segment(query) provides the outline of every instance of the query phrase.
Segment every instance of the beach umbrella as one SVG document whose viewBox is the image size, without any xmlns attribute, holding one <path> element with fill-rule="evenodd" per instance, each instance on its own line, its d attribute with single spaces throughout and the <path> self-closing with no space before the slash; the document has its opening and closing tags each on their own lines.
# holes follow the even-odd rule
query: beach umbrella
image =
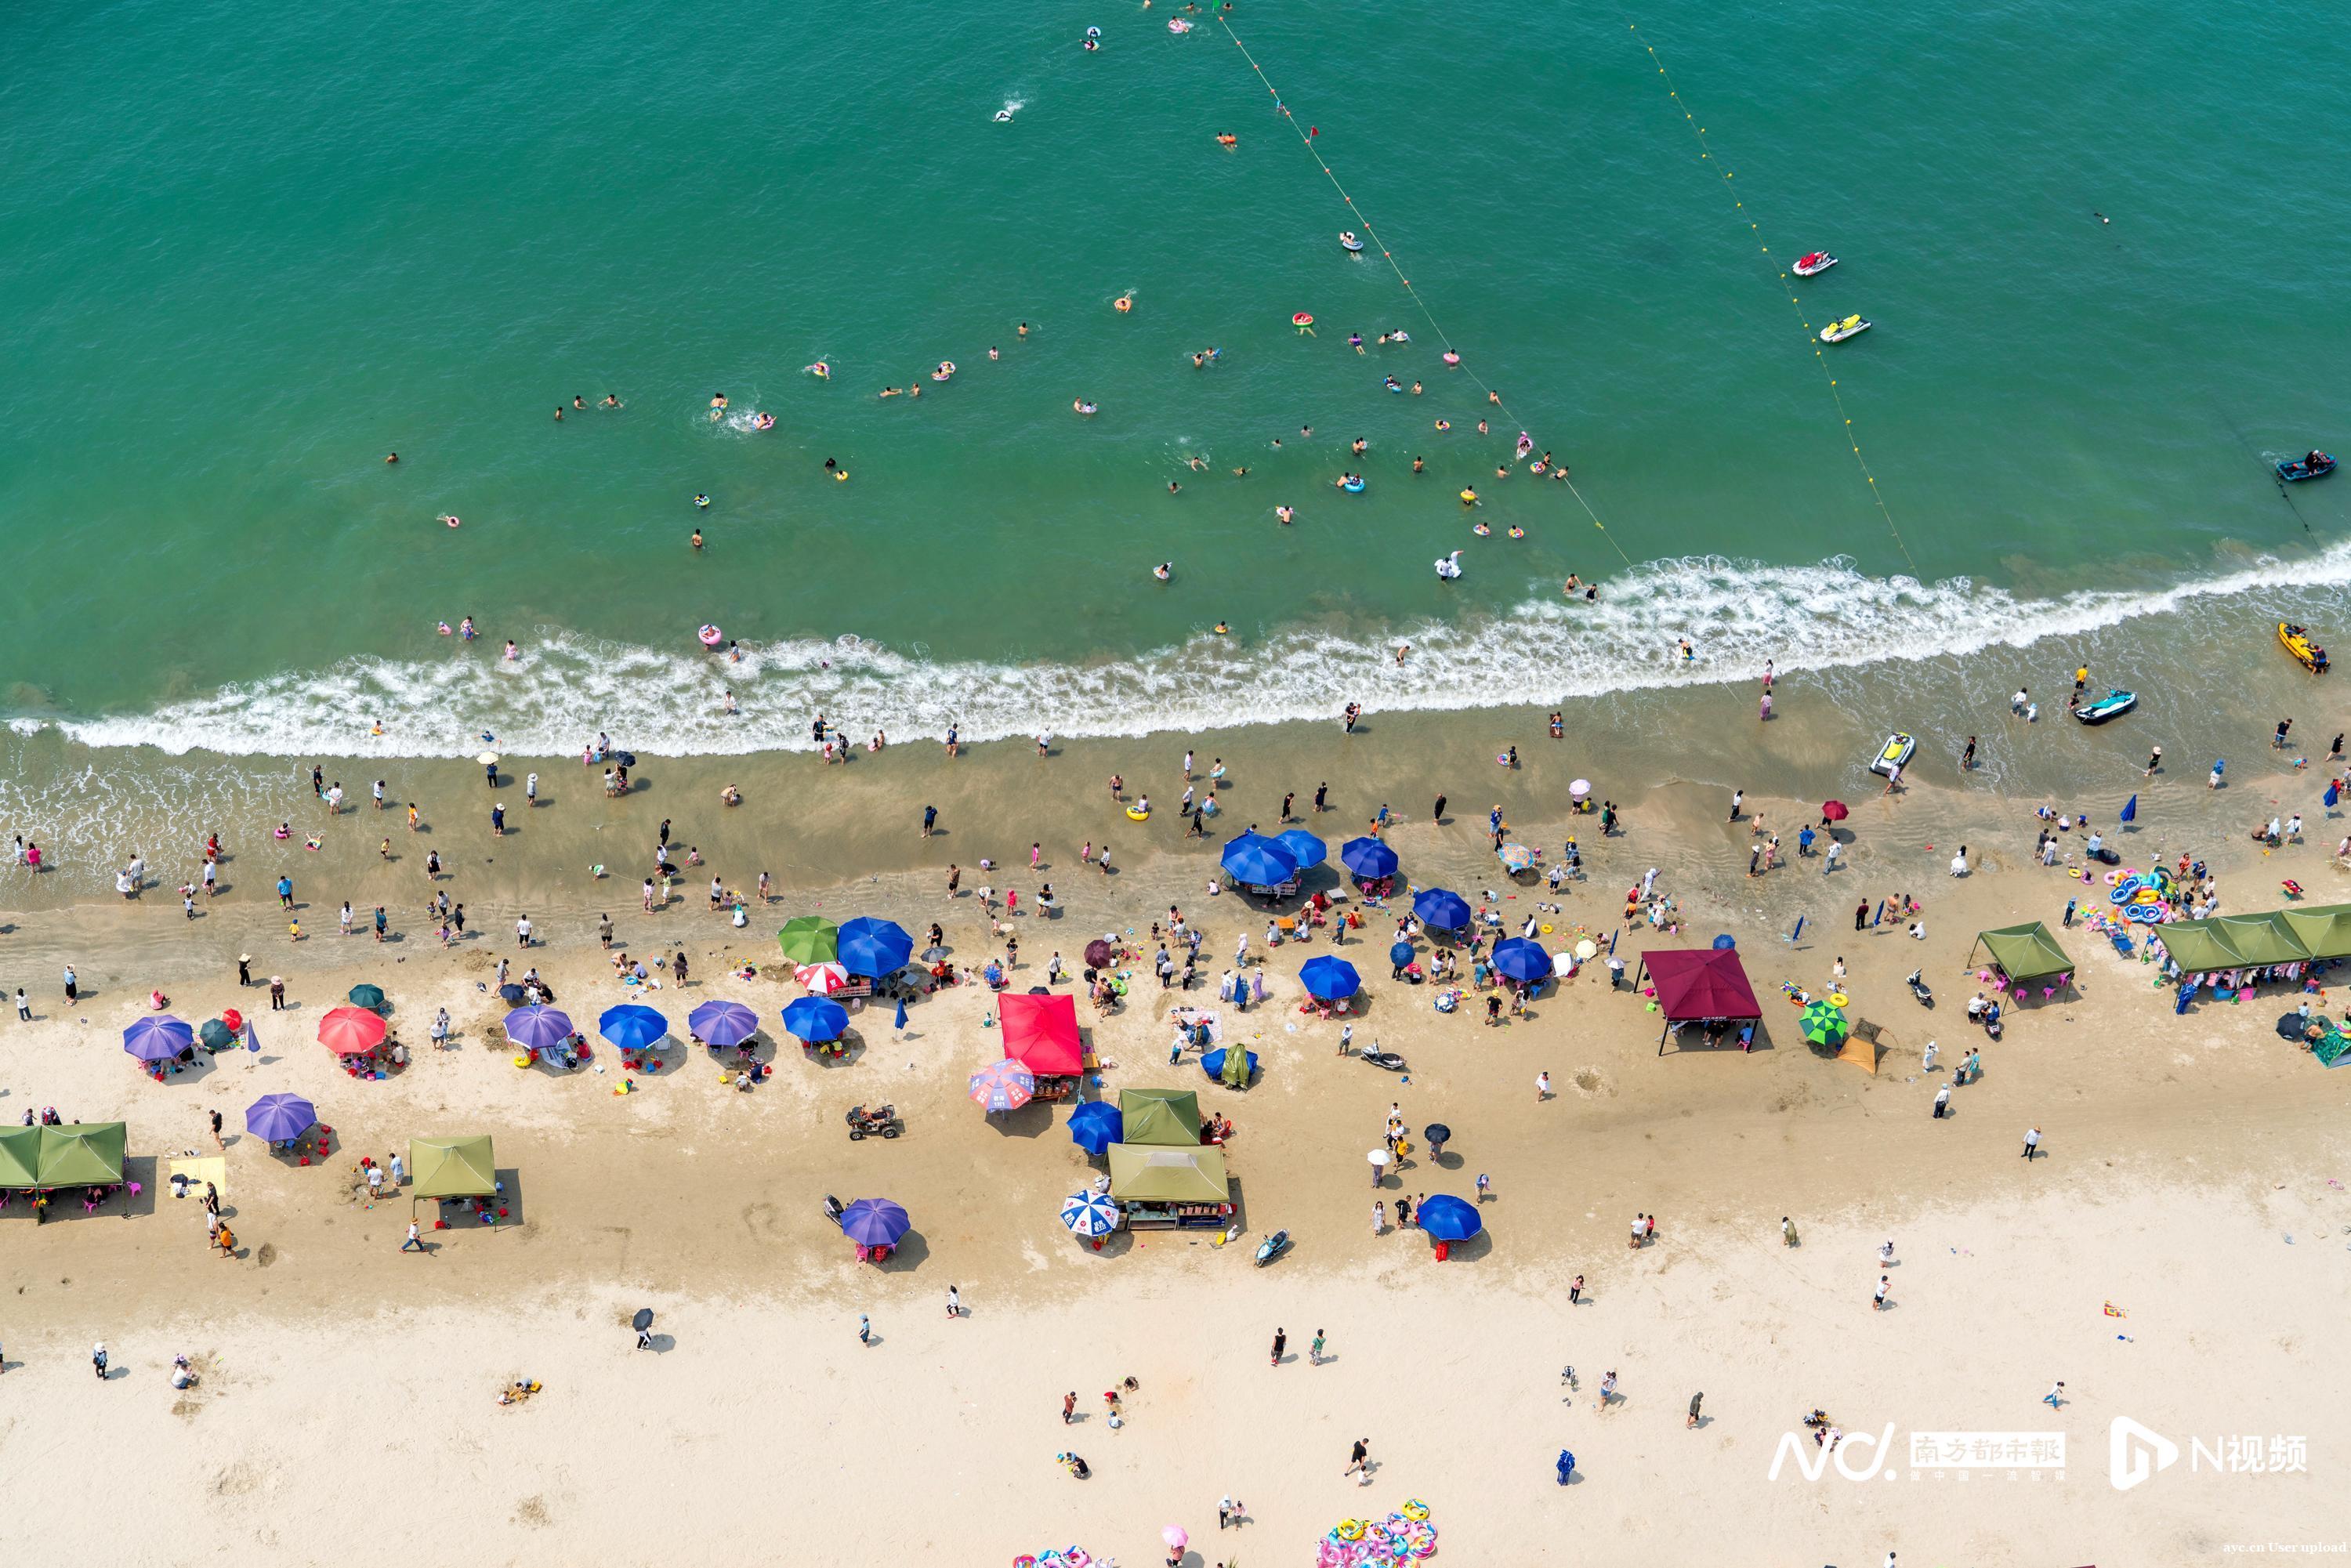
<svg viewBox="0 0 2351 1568">
<path fill-rule="evenodd" d="M 124 1050 L 141 1061 L 152 1062 L 170 1060 L 192 1046 L 195 1035 L 191 1026 L 169 1014 L 140 1019 L 123 1031 Z"/>
<path fill-rule="evenodd" d="M 507 1038 L 515 1043 L 536 1050 L 561 1045 L 573 1032 L 572 1021 L 561 1011 L 542 1004 L 516 1009 L 507 1016 L 504 1028 Z"/>
<path fill-rule="evenodd" d="M 810 1043 L 824 1043 L 839 1039 L 848 1030 L 848 1013 L 840 1005 L 822 997 L 810 996 L 795 999 L 783 1009 L 781 1016 L 786 1030 L 796 1038 Z"/>
<path fill-rule="evenodd" d="M 385 994 L 381 988 L 374 985 L 362 983 L 350 988 L 346 999 L 352 1005 L 372 1010 L 381 1009 L 385 1004 Z"/>
<path fill-rule="evenodd" d="M 1409 941 L 1400 940 L 1392 945 L 1388 954 L 1392 966 L 1400 968 L 1411 963 L 1416 956 L 1416 950 Z"/>
<path fill-rule="evenodd" d="M 1800 1030 L 1802 1038 L 1810 1043 L 1825 1046 L 1840 1044 L 1849 1032 L 1850 1026 L 1841 1009 L 1823 1000 L 1815 1000 L 1805 1007 L 1799 1016 Z"/>
<path fill-rule="evenodd" d="M 1123 1115 L 1116 1104 L 1107 1101 L 1092 1101 L 1079 1105 L 1071 1115 L 1070 1127 L 1072 1141 L 1092 1156 L 1101 1156 L 1109 1145 L 1123 1141 Z"/>
<path fill-rule="evenodd" d="M 2118 821 L 2125 823 L 2135 821 L 2138 799 L 2135 792 L 2121 810 L 2118 815 Z"/>
<path fill-rule="evenodd" d="M 1344 842 L 1340 851 L 1341 863 L 1356 877 L 1366 879 L 1384 878 L 1395 874 L 1399 862 L 1395 852 L 1384 842 L 1374 837 L 1360 837 Z"/>
<path fill-rule="evenodd" d="M 499 754 L 486 750 L 477 754 L 475 759 L 476 763 L 486 766 L 495 766 L 500 759 Z"/>
<path fill-rule="evenodd" d="M 797 965 L 822 963 L 837 958 L 838 927 L 832 923 L 815 916 L 799 916 L 788 921 L 777 934 L 783 956 Z"/>
<path fill-rule="evenodd" d="M 198 1037 L 207 1049 L 216 1051 L 232 1048 L 235 1042 L 235 1034 L 226 1022 L 218 1019 L 207 1019 L 198 1030 Z"/>
<path fill-rule="evenodd" d="M 897 971 L 908 962 L 912 952 L 912 937 L 893 921 L 859 917 L 841 926 L 838 936 L 839 961 L 851 974 L 876 978 Z"/>
<path fill-rule="evenodd" d="M 1353 996 L 1360 988 L 1360 977 L 1352 965 L 1332 956 L 1323 955 L 1308 960 L 1301 969 L 1300 979 L 1310 995 L 1324 1000 L 1335 1000 Z"/>
<path fill-rule="evenodd" d="M 1416 1224 L 1434 1239 L 1449 1242 L 1458 1242 L 1479 1234 L 1482 1228 L 1482 1219 L 1475 1205 L 1453 1196 L 1439 1194 L 1423 1200 L 1416 1212 Z"/>
<path fill-rule="evenodd" d="M 1226 844 L 1219 857 L 1224 869 L 1236 882 L 1253 886 L 1274 886 L 1288 881 L 1295 875 L 1299 865 L 1294 855 L 1280 843 L 1258 833 L 1245 832 Z"/>
<path fill-rule="evenodd" d="M 1495 970 L 1507 978 L 1522 983 L 1535 983 L 1552 974 L 1552 968 L 1551 956 L 1532 940 L 1512 937 L 1495 944 L 1490 960 Z"/>
<path fill-rule="evenodd" d="M 1072 1233 L 1081 1237 L 1093 1238 L 1109 1234 L 1117 1228 L 1118 1209 L 1107 1194 L 1086 1191 L 1071 1195 L 1064 1200 L 1060 1212 L 1061 1221 Z"/>
<path fill-rule="evenodd" d="M 850 1239 L 862 1246 L 894 1246 L 910 1228 L 910 1218 L 904 1207 L 888 1199 L 861 1198 L 849 1203 L 841 1218 L 841 1229 Z"/>
<path fill-rule="evenodd" d="M 1375 1166 L 1383 1166 L 1389 1163 L 1390 1155 L 1385 1148 L 1368 1150 L 1365 1157 L 1370 1164 Z"/>
<path fill-rule="evenodd" d="M 606 1009 L 599 1019 L 599 1033 L 609 1042 L 625 1051 L 641 1050 L 656 1045 L 668 1035 L 668 1026 L 664 1018 L 656 1010 L 642 1005 L 627 1004 Z"/>
<path fill-rule="evenodd" d="M 1113 959 L 1114 952 L 1112 944 L 1103 938 L 1096 938 L 1088 942 L 1082 953 L 1086 967 L 1097 968 L 1108 967 Z"/>
<path fill-rule="evenodd" d="M 818 995 L 827 995 L 846 988 L 852 981 L 848 971 L 841 963 L 830 961 L 799 967 L 795 971 L 795 978 L 806 990 Z"/>
<path fill-rule="evenodd" d="M 641 1333 L 649 1330 L 654 1320 L 654 1313 L 651 1308 L 640 1308 L 633 1313 L 631 1322 L 632 1329 Z"/>
<path fill-rule="evenodd" d="M 1329 850 L 1324 841 L 1305 830 L 1293 828 L 1276 835 L 1273 841 L 1290 852 L 1300 869 L 1323 863 L 1328 859 Z"/>
<path fill-rule="evenodd" d="M 1590 780 L 1583 779 L 1578 779 L 1572 781 L 1569 787 L 1569 792 L 1572 799 L 1580 800 L 1589 795 L 1591 788 Z"/>
<path fill-rule="evenodd" d="M 1719 934 L 1711 940 L 1710 946 L 1712 950 L 1730 950 L 1736 947 L 1735 938 L 1729 934 Z"/>
<path fill-rule="evenodd" d="M 388 1028 L 381 1016 L 364 1008 L 347 1006 L 332 1009 L 320 1019 L 317 1033 L 319 1040 L 336 1054 L 345 1056 L 364 1054 L 377 1049 L 384 1040 Z"/>
<path fill-rule="evenodd" d="M 1822 813 L 1824 821 L 1835 821 L 1844 820 L 1849 814 L 1849 808 L 1840 800 L 1831 800 L 1823 803 Z"/>
<path fill-rule="evenodd" d="M 281 1092 L 263 1095 L 246 1112 L 246 1126 L 248 1133 L 272 1143 L 282 1143 L 297 1138 L 317 1123 L 315 1109 L 309 1102 L 293 1094 Z"/>
<path fill-rule="evenodd" d="M 908 1019 L 908 1010 L 905 998 L 902 994 L 897 1002 L 893 1026 L 895 1030 L 903 1032 L 907 1026 Z"/>
<path fill-rule="evenodd" d="M 1030 1101 L 1034 1092 L 1034 1074 L 1017 1060 L 1007 1058 L 991 1063 L 968 1078 L 968 1096 L 990 1113 L 1017 1109 Z"/>
<path fill-rule="evenodd" d="M 753 1036 L 758 1029 L 756 1012 L 745 1004 L 729 1000 L 712 1000 L 700 1005 L 689 1016 L 689 1030 L 695 1038 L 716 1046 L 732 1046 Z"/>
<path fill-rule="evenodd" d="M 251 1020 L 246 1019 L 244 1029 L 244 1040 L 248 1052 L 257 1054 L 261 1049 L 256 1032 Z"/>
<path fill-rule="evenodd" d="M 1427 888 L 1415 894 L 1413 906 L 1416 916 L 1426 925 L 1433 929 L 1455 931 L 1467 927 L 1470 920 L 1470 907 L 1459 894 L 1441 888 Z"/>
<path fill-rule="evenodd" d="M 1801 915 L 1786 939 L 1792 943 L 1800 937 L 1806 917 Z M 1614 940 L 1612 936 L 1612 952 L 1614 945 Z"/>
<path fill-rule="evenodd" d="M 1497 850 L 1498 858 L 1506 871 L 1515 873 L 1531 869 L 1534 864 L 1534 852 L 1526 845 L 1516 843 L 1505 843 Z"/>
<path fill-rule="evenodd" d="M 1187 1532 L 1181 1527 L 1172 1523 L 1163 1528 L 1162 1539 L 1170 1548 L 1179 1552 L 1185 1548 L 1188 1541 Z"/>
<path fill-rule="evenodd" d="M 1425 1138 L 1433 1145 L 1439 1145 L 1452 1139 L 1453 1134 L 1448 1124 L 1438 1123 L 1433 1123 L 1426 1125 L 1423 1130 Z"/>
</svg>

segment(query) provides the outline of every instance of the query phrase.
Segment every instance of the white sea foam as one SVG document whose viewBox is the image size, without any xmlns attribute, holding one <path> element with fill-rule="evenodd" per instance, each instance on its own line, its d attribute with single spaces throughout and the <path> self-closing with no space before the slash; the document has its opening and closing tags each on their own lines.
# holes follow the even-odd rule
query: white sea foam
<svg viewBox="0 0 2351 1568">
<path fill-rule="evenodd" d="M 762 645 L 741 661 L 551 632 L 515 664 L 484 644 L 425 663 L 356 657 L 322 671 L 285 673 L 136 716 L 57 721 L 72 738 L 92 745 L 265 755 L 447 756 L 470 753 L 486 729 L 510 753 L 561 756 L 601 729 L 629 748 L 667 756 L 808 747 L 810 718 L 820 711 L 860 741 L 878 727 L 897 740 L 939 737 L 953 722 L 968 742 L 1032 735 L 1121 736 L 1332 717 L 1350 700 L 1373 712 L 1555 704 L 1568 698 L 1747 677 L 1771 658 L 1782 674 L 1933 659 L 2085 633 L 2200 603 L 2294 589 L 2338 590 L 2351 583 L 2351 542 L 2290 563 L 2266 558 L 2228 572 L 2148 591 L 2088 591 L 2034 600 L 1959 578 L 1932 584 L 1865 576 L 1842 559 L 1800 569 L 1703 559 L 1656 562 L 1608 581 L 1597 604 L 1538 600 L 1482 622 L 1401 625 L 1384 636 L 1299 628 L 1252 643 L 1207 635 L 1131 659 L 1084 664 L 925 661 L 855 637 Z M 723 714 L 723 693 L 732 688 L 741 712 Z M 1679 638 L 1695 644 L 1696 663 L 1679 659 Z"/>
</svg>

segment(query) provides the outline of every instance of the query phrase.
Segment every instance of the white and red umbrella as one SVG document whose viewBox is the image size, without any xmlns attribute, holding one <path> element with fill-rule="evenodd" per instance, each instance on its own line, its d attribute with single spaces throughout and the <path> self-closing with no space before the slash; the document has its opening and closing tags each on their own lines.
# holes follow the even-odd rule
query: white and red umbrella
<svg viewBox="0 0 2351 1568">
<path fill-rule="evenodd" d="M 828 995 L 847 988 L 852 982 L 847 969 L 838 962 L 827 961 L 798 967 L 794 977 L 804 988 L 813 994 Z"/>
</svg>

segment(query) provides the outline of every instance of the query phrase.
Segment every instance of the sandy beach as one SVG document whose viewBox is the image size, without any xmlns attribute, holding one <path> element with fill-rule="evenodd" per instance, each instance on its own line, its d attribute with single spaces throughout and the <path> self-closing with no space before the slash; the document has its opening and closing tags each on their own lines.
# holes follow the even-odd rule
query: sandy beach
<svg viewBox="0 0 2351 1568">
<path fill-rule="evenodd" d="M 773 1550 L 832 1563 L 925 1552 L 999 1563 L 1056 1545 L 1148 1563 L 1168 1522 L 1191 1531 L 1188 1563 L 1306 1562 L 1338 1521 L 1426 1500 L 1449 1558 L 1612 1561 L 1633 1550 L 1735 1562 L 2179 1563 L 2343 1534 L 2320 1476 L 2350 1436 L 2327 1329 L 2351 1285 L 2343 1076 L 2276 1038 L 2271 998 L 2178 1016 L 2150 972 L 2075 929 L 2076 994 L 2017 1009 L 1944 1121 L 1928 1114 L 1935 1084 L 1980 1037 L 1961 1014 L 1976 930 L 2057 914 L 2081 883 L 2031 862 L 2036 797 L 1954 778 L 1862 796 L 1842 761 L 1867 721 L 1786 687 L 1760 747 L 1728 727 L 1752 697 L 1730 687 L 1680 695 L 1710 735 L 1702 778 L 1622 744 L 1605 773 L 1521 713 L 1238 731 L 1191 739 L 1199 772 L 1223 760 L 1228 809 L 1203 845 L 1165 811 L 1137 826 L 1109 798 L 1110 773 L 1173 806 L 1185 739 L 892 749 L 831 768 L 808 756 L 642 762 L 643 793 L 611 801 L 575 761 L 507 759 L 495 796 L 471 764 L 402 764 L 390 798 L 418 800 L 429 833 L 369 807 L 363 761 L 339 769 L 358 807 L 329 821 L 304 780 L 255 804 L 294 821 L 290 846 L 227 832 L 222 893 L 189 921 L 167 884 L 130 902 L 21 873 L 8 940 L 36 1020 L 8 1030 L 0 1121 L 34 1107 L 129 1123 L 137 1199 L 35 1224 L 6 1210 L 0 1458 L 62 1521 L 77 1484 L 137 1453 L 153 1507 L 81 1521 L 90 1544 L 140 1561 L 340 1560 L 357 1535 L 423 1557 L 458 1534 L 501 1563 Z M 1211 977 L 1249 930 L 1269 1000 L 1226 1024 L 1264 1065 L 1246 1092 L 1167 1062 L 1166 1004 L 1143 971 L 1119 1012 L 1082 1016 L 1103 1087 L 1190 1086 L 1233 1122 L 1238 1233 L 1122 1232 L 1098 1253 L 1071 1239 L 1055 1209 L 1097 1170 L 1044 1104 L 988 1119 L 962 1096 L 965 1076 L 1001 1053 L 984 987 L 858 1013 L 845 1061 L 809 1061 L 786 1040 L 769 1082 L 742 1095 L 698 1050 L 617 1095 L 617 1072 L 516 1070 L 487 986 L 499 956 L 538 967 L 575 1018 L 623 999 L 593 926 L 609 911 L 622 950 L 691 959 L 691 980 L 646 998 L 671 1017 L 721 995 L 774 1014 L 797 994 L 771 933 L 790 914 L 939 921 L 958 964 L 999 952 L 974 892 L 1020 887 L 1019 989 L 1105 932 L 1140 943 L 1173 903 L 1201 928 Z M 1573 832 L 1588 870 L 1540 920 L 1633 953 L 1734 936 L 1768 1011 L 1761 1050 L 1659 1051 L 1656 1015 L 1594 964 L 1497 1029 L 1386 977 L 1387 914 L 1341 948 L 1365 974 L 1355 1035 L 1408 1058 L 1400 1078 L 1338 1055 L 1337 1024 L 1301 1016 L 1297 967 L 1328 942 L 1264 951 L 1262 912 L 1207 890 L 1217 842 L 1328 778 L 1333 844 L 1388 803 L 1408 881 L 1494 894 L 1510 927 L 1553 895 L 1499 877 L 1483 832 L 1489 805 L 1554 855 Z M 2281 874 L 2336 896 L 2329 821 L 2272 855 L 2245 841 L 2236 819 L 2316 781 L 2254 742 L 2222 791 L 2188 762 L 2145 779 L 2126 860 L 2208 859 L 2231 908 L 2267 908 Z M 498 1228 L 431 1231 L 423 1256 L 399 1250 L 412 1204 L 368 1197 L 355 1162 L 444 1132 L 491 1134 L 511 1211 Z M 261 1041 L 157 1085 L 118 1046 L 158 985 L 188 1019 L 245 1008 Z M 381 984 L 412 1065 L 385 1082 L 351 1081 L 312 1040 L 319 1016 L 357 982 Z M 206 1249 L 197 1207 L 158 1193 L 156 1157 L 207 1145 L 212 1108 L 226 1114 L 232 1260 Z M 1856 1011 L 1881 1030 L 1875 1074 L 1803 1045 L 1776 988 L 1823 988 L 1839 960 Z M 735 889 L 774 878 L 736 928 L 690 865 L 663 914 L 643 914 L 637 890 L 662 819 Z M 335 1134 L 331 1158 L 296 1166 L 239 1132 L 243 1106 L 277 1089 L 309 1096 Z M 819 1207 L 823 1194 L 894 1197 L 915 1228 L 886 1267 L 860 1265 Z M 1915 1465 L 1913 1433 L 2064 1436 L 2064 1465 Z M 1854 797 L 1833 874 L 1814 856 L 1748 878 L 1749 849 L 1815 819 L 1824 775 Z M 1397 1197 L 1478 1196 L 1489 1228 L 1444 1264 L 1391 1213 Z M 1456 1134 L 1369 1190 L 1365 1160 L 1391 1101 Z M 2178 1444 L 2179 1462 L 2129 1490 L 2109 1475 L 2117 1418 Z M 444 952 L 422 916 L 426 845 L 470 910 L 466 937 Z M 1685 931 L 1624 927 L 1622 894 L 1653 865 Z M 1924 936 L 1851 928 L 1853 906 L 1902 893 L 1922 903 Z M 1625 812 L 1620 835 L 1562 811 L 1572 767 Z M 903 1139 L 851 1143 L 842 1111 L 888 1099 L 907 1121 Z M 288 982 L 286 1012 L 233 978 L 237 951 Z M 1818 1406 L 1849 1436 L 1828 1470 L 1797 1421 Z M 1297 1245 L 1270 1269 L 1250 1266 L 1255 1238 L 1280 1226 Z M 271 883 L 293 873 L 304 937 L 292 943 Z M 1355 1439 L 1371 1440 L 1372 1483 L 1340 1478 Z M 626 1320 L 649 1305 L 657 1354 L 637 1354 Z M 1086 841 L 1118 846 L 1113 876 L 1078 862 Z M 1939 996 L 1926 1012 L 1901 982 L 1917 967 Z M 446 1006 L 457 1033 L 434 1051 L 425 1024 Z M 165 1377 L 176 1353 L 202 1373 L 183 1395 Z M 1225 1495 L 1247 1506 L 1238 1535 L 1216 1531 Z M 1113 1431 L 1102 1391 L 1137 1380 Z M 115 1373 L 93 1388 L 88 1351 L 101 1340 Z M 69 961 L 85 994 L 68 1008 L 54 977 Z M 521 1406 L 496 1403 L 517 1377 L 544 1385 Z M 1060 917 L 1026 913 L 1050 880 Z M 394 941 L 363 935 L 383 902 Z"/>
</svg>

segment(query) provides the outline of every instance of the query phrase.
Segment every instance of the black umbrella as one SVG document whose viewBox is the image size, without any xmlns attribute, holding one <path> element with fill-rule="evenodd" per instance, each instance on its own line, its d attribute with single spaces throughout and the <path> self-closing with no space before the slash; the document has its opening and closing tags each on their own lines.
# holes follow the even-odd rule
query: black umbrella
<svg viewBox="0 0 2351 1568">
<path fill-rule="evenodd" d="M 2291 1040 L 2301 1040 L 2310 1021 L 2297 1011 L 2288 1013 L 2280 1018 L 2275 1026 L 2276 1031 L 2282 1038 Z"/>
<path fill-rule="evenodd" d="M 1449 1126 L 1441 1123 L 1428 1124 L 1424 1129 L 1424 1135 L 1432 1145 L 1440 1145 L 1450 1140 L 1453 1134 Z"/>
<path fill-rule="evenodd" d="M 499 992 L 501 998 L 512 1004 L 521 1004 L 524 995 L 522 986 L 510 983 L 500 988 Z"/>
<path fill-rule="evenodd" d="M 1087 945 L 1083 955 L 1086 965 L 1097 968 L 1106 967 L 1112 960 L 1113 954 L 1110 942 L 1101 938 L 1095 938 Z"/>
<path fill-rule="evenodd" d="M 634 1330 L 641 1333 L 649 1329 L 653 1321 L 654 1313 L 651 1308 L 639 1308 L 632 1320 L 632 1325 Z"/>
</svg>

